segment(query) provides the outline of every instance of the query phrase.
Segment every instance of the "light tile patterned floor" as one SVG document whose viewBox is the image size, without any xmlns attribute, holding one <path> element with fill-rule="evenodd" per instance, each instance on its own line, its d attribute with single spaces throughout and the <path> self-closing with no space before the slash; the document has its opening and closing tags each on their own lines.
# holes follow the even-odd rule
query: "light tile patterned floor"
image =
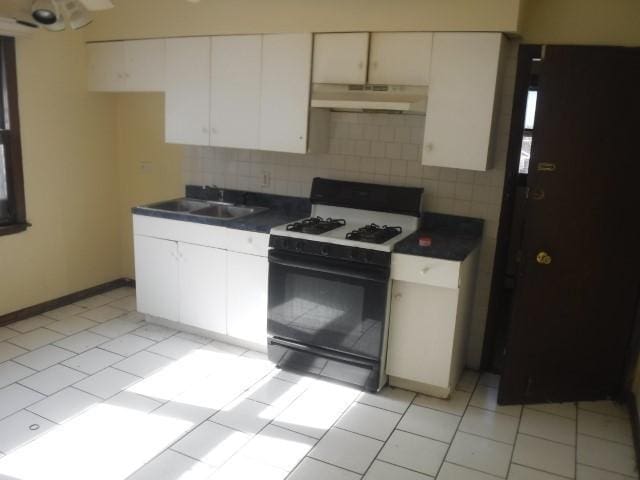
<svg viewBox="0 0 640 480">
<path fill-rule="evenodd" d="M 466 372 L 451 400 L 444 401 L 389 387 L 379 394 L 361 393 L 355 389 L 274 369 L 262 354 L 147 323 L 135 310 L 134 291 L 125 287 L 1 328 L 0 332 L 0 479 L 41 480 L 144 480 L 256 479 L 327 480 L 487 480 L 505 478 L 512 480 L 622 480 L 637 477 L 628 412 L 611 402 L 518 406 L 497 406 L 497 376 Z"/>
</svg>

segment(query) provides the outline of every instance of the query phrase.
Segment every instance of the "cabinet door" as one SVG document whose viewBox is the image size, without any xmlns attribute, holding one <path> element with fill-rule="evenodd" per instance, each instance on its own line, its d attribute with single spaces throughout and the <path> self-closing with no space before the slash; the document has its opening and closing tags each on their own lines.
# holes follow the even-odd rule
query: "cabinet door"
<svg viewBox="0 0 640 480">
<path fill-rule="evenodd" d="M 453 343 L 455 328 L 458 293 L 456 289 L 434 287 L 394 280 L 392 287 L 392 294 L 386 372 L 390 375 L 400 378 L 444 388 L 449 388 Z"/>
<path fill-rule="evenodd" d="M 503 38 L 500 33 L 435 33 L 433 47 L 422 161 L 426 165 L 483 171 L 487 169 L 500 57 Z"/>
<path fill-rule="evenodd" d="M 406 33 L 372 33 L 368 83 L 375 84 L 408 85 L 420 86 L 427 85 L 429 81 L 429 71 L 431 60 L 433 33 L 421 32 L 410 32 Z"/>
<path fill-rule="evenodd" d="M 165 138 L 168 143 L 177 143 L 195 145 L 209 145 L 210 99 L 210 37 L 193 37 L 191 38 L 172 38 L 166 40 L 166 52 L 165 75 L 166 86 L 165 105 Z"/>
<path fill-rule="evenodd" d="M 211 40 L 211 145 L 254 149 L 258 147 L 259 141 L 261 56 L 262 50 L 262 35 L 237 35 L 235 36 L 215 36 Z"/>
<path fill-rule="evenodd" d="M 260 148 L 266 150 L 299 153 L 306 153 L 310 86 L 312 39 L 311 34 L 273 34 L 263 36 L 260 133 Z"/>
<path fill-rule="evenodd" d="M 221 334 L 226 334 L 226 250 L 217 249 L 179 242 L 178 246 L 180 263 L 179 274 L 180 308 L 180 322 L 185 324 Z"/>
<path fill-rule="evenodd" d="M 152 40 L 139 40 L 123 42 L 125 47 L 125 70 L 126 90 L 130 91 L 151 92 L 155 91 L 162 92 L 165 88 L 165 39 L 154 39 Z"/>
<path fill-rule="evenodd" d="M 100 92 L 116 92 L 125 90 L 125 51 L 124 42 L 111 42 L 91 43 L 87 44 L 88 64 L 88 90 Z"/>
<path fill-rule="evenodd" d="M 325 34 L 315 34 L 314 38 L 313 59 L 313 83 L 342 84 L 364 84 L 366 80 L 366 73 L 369 39 L 369 33 L 329 33 Z"/>
<path fill-rule="evenodd" d="M 258 344 L 266 345 L 267 339 L 267 296 L 268 274 L 268 262 L 266 257 L 262 257 L 228 251 L 228 278 L 227 317 L 228 335 Z"/>
<path fill-rule="evenodd" d="M 178 322 L 179 316 L 179 288 L 178 257 L 177 242 L 138 235 L 134 235 L 137 310 L 142 313 Z"/>
</svg>

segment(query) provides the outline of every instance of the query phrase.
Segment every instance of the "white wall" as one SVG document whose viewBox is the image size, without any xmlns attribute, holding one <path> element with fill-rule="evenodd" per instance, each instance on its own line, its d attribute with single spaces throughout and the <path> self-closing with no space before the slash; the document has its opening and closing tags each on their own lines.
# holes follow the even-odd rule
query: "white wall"
<svg viewBox="0 0 640 480">
<path fill-rule="evenodd" d="M 422 166 L 419 159 L 424 132 L 424 116 L 391 114 L 349 113 L 335 112 L 331 114 L 330 153 L 301 155 L 212 147 L 185 147 L 183 170 L 185 184 L 208 185 L 305 197 L 309 195 L 312 179 L 317 176 L 337 179 L 421 187 L 425 189 L 424 210 L 482 218 L 485 222 L 469 346 L 468 364 L 474 367 L 479 366 L 486 319 L 504 177 L 516 64 L 517 45 L 513 43 L 509 45 L 499 101 L 493 167 L 490 171 L 482 172 Z M 266 188 L 261 187 L 262 172 L 269 172 L 272 184 Z"/>
</svg>

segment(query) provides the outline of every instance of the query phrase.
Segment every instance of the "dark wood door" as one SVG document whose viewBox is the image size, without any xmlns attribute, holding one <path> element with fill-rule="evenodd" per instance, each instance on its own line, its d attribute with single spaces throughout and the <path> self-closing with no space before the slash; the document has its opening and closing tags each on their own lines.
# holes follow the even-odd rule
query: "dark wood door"
<svg viewBox="0 0 640 480">
<path fill-rule="evenodd" d="M 558 47 L 547 47 L 541 70 L 531 161 L 528 178 L 528 195 L 518 276 L 499 397 L 500 403 L 526 403 L 598 399 L 615 396 L 620 392 L 640 287 L 640 50 L 602 47 Z"/>
</svg>

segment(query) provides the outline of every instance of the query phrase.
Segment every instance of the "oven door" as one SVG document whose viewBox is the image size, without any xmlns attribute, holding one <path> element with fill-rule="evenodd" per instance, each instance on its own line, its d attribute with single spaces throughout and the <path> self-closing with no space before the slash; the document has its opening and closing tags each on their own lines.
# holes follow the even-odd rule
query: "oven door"
<svg viewBox="0 0 640 480">
<path fill-rule="evenodd" d="M 296 351 L 299 358 L 306 357 L 305 364 L 315 363 L 317 368 L 307 369 L 319 374 L 328 361 L 345 361 L 353 366 L 378 371 L 385 328 L 390 268 L 331 259 L 309 255 L 271 250 L 269 256 L 268 328 L 270 356 L 272 351 Z M 313 356 L 318 358 L 318 362 L 310 362 Z"/>
</svg>

